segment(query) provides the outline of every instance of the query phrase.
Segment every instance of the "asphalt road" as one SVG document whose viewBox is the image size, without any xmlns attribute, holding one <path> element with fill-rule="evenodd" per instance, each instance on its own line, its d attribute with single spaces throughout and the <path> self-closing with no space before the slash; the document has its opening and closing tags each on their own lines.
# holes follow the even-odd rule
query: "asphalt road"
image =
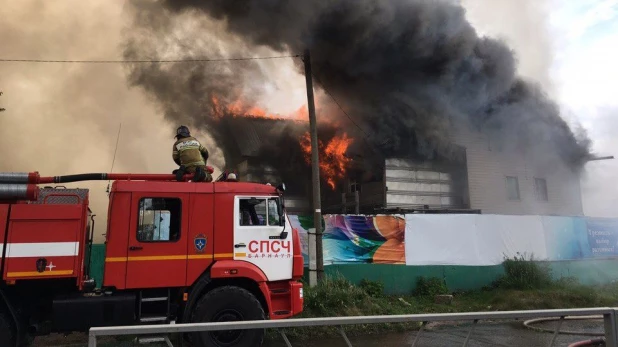
<svg viewBox="0 0 618 347">
<path fill-rule="evenodd" d="M 477 324 L 467 346 L 473 347 L 486 346 L 504 347 L 509 346 L 531 347 L 540 346 L 547 346 L 554 334 L 534 331 L 523 327 L 522 321 L 510 322 L 484 322 Z M 440 324 L 430 324 L 426 330 L 422 332 L 416 346 L 423 347 L 427 346 L 444 347 L 461 346 L 465 340 L 470 330 L 471 324 L 444 323 Z M 350 337 L 350 341 L 354 347 L 394 347 L 411 346 L 416 336 L 416 332 L 404 333 Z M 87 335 L 75 334 L 65 338 L 56 335 L 35 340 L 35 347 L 87 347 Z M 587 321 L 565 321 L 560 330 L 585 331 L 603 333 L 603 320 L 589 320 Z M 322 346 L 343 347 L 347 346 L 343 338 L 334 338 L 300 342 L 291 340 L 293 347 L 313 347 Z M 567 346 L 573 342 L 595 338 L 591 336 L 564 335 L 560 334 L 556 339 L 554 346 Z M 99 342 L 99 347 L 127 347 L 138 345 L 127 341 L 120 342 L 107 338 Z M 264 347 L 283 347 L 287 345 L 282 341 L 272 341 L 264 344 Z M 546 322 L 535 326 L 552 329 L 558 322 Z M 148 344 L 143 346 L 159 347 L 164 345 Z"/>
<path fill-rule="evenodd" d="M 531 347 L 540 346 L 547 347 L 554 334 L 537 332 L 524 327 L 521 322 L 508 322 L 481 323 L 475 327 L 468 344 L 469 347 L 490 346 L 500 347 L 513 346 Z M 470 324 L 462 324 L 456 325 L 448 324 L 439 326 L 434 326 L 422 332 L 416 346 L 421 347 L 427 346 L 438 347 L 462 346 L 470 330 Z M 416 337 L 416 332 L 383 335 L 351 337 L 350 341 L 354 347 L 394 347 L 411 346 Z M 293 343 L 293 347 L 333 346 L 331 347 L 347 346 L 343 338 L 338 338 L 311 342 Z M 590 336 L 583 336 L 565 335 L 559 334 L 553 346 L 567 346 L 573 342 L 595 338 Z M 588 322 L 585 331 L 603 332 L 603 324 L 601 320 L 594 323 Z M 567 330 L 578 330 L 583 329 L 585 324 L 572 322 L 565 322 L 560 329 Z M 554 322 L 537 325 L 546 328 L 555 328 Z M 283 347 L 285 343 L 270 343 L 267 347 Z"/>
</svg>

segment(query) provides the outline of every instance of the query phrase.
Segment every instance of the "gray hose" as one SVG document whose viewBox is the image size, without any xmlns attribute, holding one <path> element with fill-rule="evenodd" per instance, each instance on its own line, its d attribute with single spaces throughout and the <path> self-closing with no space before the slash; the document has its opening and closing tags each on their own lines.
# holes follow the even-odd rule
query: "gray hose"
<svg viewBox="0 0 618 347">
<path fill-rule="evenodd" d="M 541 332 L 548 332 L 553 333 L 556 331 L 553 329 L 548 329 L 531 326 L 531 324 L 536 323 L 548 321 L 555 321 L 561 318 L 538 318 L 525 321 L 523 324 L 526 328 L 534 330 Z M 605 333 L 584 332 L 578 331 L 572 331 L 560 330 L 558 333 L 568 335 L 593 336 L 605 336 Z M 595 315 L 591 316 L 587 316 L 567 317 L 563 318 L 566 320 L 578 320 L 599 319 L 603 319 L 603 316 L 599 315 Z"/>
<path fill-rule="evenodd" d="M 599 338 L 595 339 L 593 339 L 582 341 L 578 341 L 567 346 L 569 347 L 577 347 L 596 346 L 605 346 L 605 338 Z"/>
</svg>

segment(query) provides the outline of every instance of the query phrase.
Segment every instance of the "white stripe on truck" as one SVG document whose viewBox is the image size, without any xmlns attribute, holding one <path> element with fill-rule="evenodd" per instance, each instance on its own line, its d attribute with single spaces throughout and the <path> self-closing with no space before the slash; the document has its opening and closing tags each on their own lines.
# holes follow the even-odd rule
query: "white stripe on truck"
<svg viewBox="0 0 618 347">
<path fill-rule="evenodd" d="M 79 242 L 45 242 L 41 243 L 10 243 L 6 244 L 6 258 L 14 258 L 56 256 L 77 256 L 79 253 Z M 4 247 L 0 244 L 0 252 L 2 252 Z"/>
</svg>

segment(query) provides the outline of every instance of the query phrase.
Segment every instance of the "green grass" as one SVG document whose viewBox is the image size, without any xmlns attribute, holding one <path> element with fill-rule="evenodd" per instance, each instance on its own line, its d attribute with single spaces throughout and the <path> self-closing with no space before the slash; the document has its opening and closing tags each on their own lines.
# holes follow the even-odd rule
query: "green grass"
<svg viewBox="0 0 618 347">
<path fill-rule="evenodd" d="M 550 269 L 542 263 L 519 257 L 505 260 L 505 275 L 490 286 L 477 291 L 452 293 L 454 299 L 451 304 L 435 304 L 434 295 L 448 292 L 442 279 L 434 278 L 419 278 L 416 290 L 409 295 L 399 296 L 383 295 L 383 284 L 365 280 L 358 287 L 339 275 L 328 278 L 314 288 L 305 285 L 305 302 L 304 311 L 298 318 L 345 316 L 464 312 L 570 308 L 610 306 L 618 306 L 618 283 L 604 286 L 588 287 L 582 285 L 572 278 L 566 278 L 556 281 L 552 279 Z M 351 335 L 368 334 L 389 331 L 399 331 L 417 329 L 418 323 L 378 324 L 347 326 L 345 332 Z M 307 339 L 339 335 L 336 327 L 312 327 L 306 328 L 286 329 L 286 333 L 291 339 Z M 280 338 L 271 331 L 267 335 L 272 338 Z"/>
<path fill-rule="evenodd" d="M 419 306 L 414 302 L 407 302 L 402 298 L 382 295 L 382 284 L 366 281 L 362 286 L 355 286 L 341 276 L 336 277 L 328 277 L 316 287 L 312 288 L 306 285 L 304 300 L 305 304 L 303 313 L 296 318 L 328 317 L 335 316 L 384 315 L 406 314 L 410 312 L 410 308 Z M 363 333 L 368 334 L 385 331 L 400 331 L 418 328 L 417 323 L 388 325 L 384 324 L 354 325 L 346 327 L 346 333 L 357 334 Z M 297 338 L 304 339 L 337 335 L 338 331 L 336 327 L 312 327 L 307 328 L 286 329 L 286 334 L 291 338 Z M 269 336 L 273 336 L 275 332 L 269 332 Z"/>
</svg>

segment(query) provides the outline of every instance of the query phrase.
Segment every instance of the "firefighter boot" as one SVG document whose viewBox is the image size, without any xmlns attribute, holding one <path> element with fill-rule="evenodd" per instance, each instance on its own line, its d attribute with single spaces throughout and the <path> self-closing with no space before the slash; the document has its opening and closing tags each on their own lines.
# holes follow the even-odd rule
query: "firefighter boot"
<svg viewBox="0 0 618 347">
<path fill-rule="evenodd" d="M 195 173 L 193 179 L 194 182 L 201 182 L 205 181 L 206 177 L 206 172 L 205 172 L 203 167 L 199 166 L 195 168 Z"/>
<path fill-rule="evenodd" d="M 186 169 L 184 165 L 181 165 L 178 170 L 174 170 L 174 174 L 176 175 L 176 180 L 180 182 L 181 181 L 183 181 L 184 176 L 186 172 Z"/>
</svg>

